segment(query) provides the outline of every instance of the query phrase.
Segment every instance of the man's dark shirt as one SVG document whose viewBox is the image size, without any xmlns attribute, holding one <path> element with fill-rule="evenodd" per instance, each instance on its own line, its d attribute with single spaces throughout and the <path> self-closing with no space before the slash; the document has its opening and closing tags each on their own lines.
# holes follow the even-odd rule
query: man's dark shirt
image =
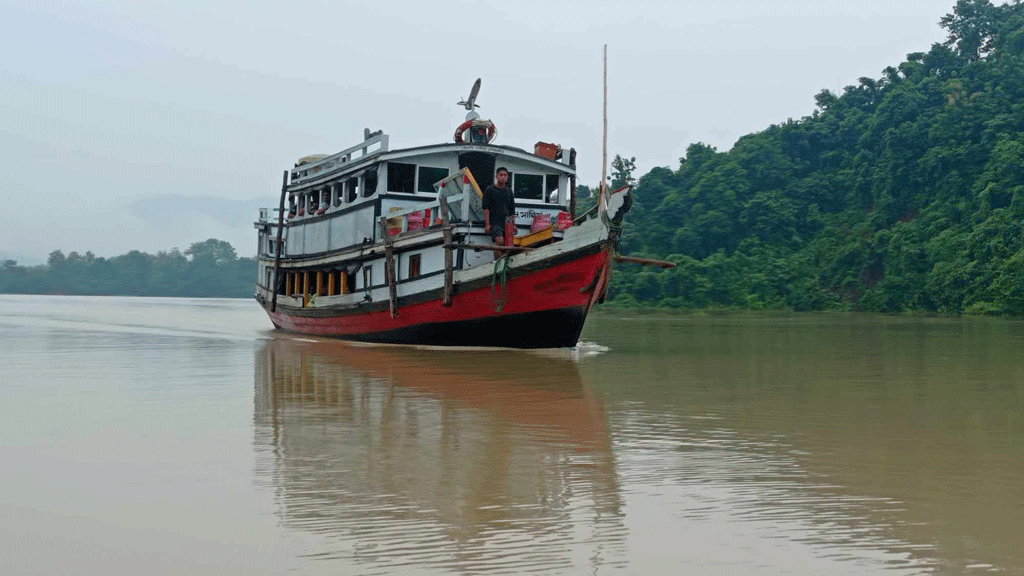
<svg viewBox="0 0 1024 576">
<path fill-rule="evenodd" d="M 493 184 L 488 186 L 483 195 L 482 204 L 482 208 L 489 211 L 489 222 L 492 229 L 492 235 L 497 230 L 497 234 L 502 234 L 504 229 L 506 216 L 514 215 L 516 210 L 513 192 L 509 187 L 499 187 Z"/>
</svg>

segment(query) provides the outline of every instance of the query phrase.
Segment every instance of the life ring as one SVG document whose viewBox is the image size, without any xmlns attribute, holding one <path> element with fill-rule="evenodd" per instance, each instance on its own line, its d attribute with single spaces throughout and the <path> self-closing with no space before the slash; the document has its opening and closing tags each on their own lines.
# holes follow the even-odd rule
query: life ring
<svg viewBox="0 0 1024 576">
<path fill-rule="evenodd" d="M 464 132 L 473 126 L 475 120 L 467 120 L 456 129 L 454 136 L 454 142 L 460 144 L 464 143 L 463 138 Z M 488 123 L 487 132 L 487 142 L 490 143 L 494 138 L 496 134 L 496 126 L 492 123 Z"/>
</svg>

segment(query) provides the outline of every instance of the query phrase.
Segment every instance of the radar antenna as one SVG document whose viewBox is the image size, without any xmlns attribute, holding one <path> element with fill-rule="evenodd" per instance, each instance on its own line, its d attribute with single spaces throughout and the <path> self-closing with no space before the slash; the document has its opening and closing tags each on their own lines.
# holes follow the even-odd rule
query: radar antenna
<svg viewBox="0 0 1024 576">
<path fill-rule="evenodd" d="M 479 118 L 479 114 L 476 113 L 474 109 L 479 107 L 479 105 L 475 103 L 477 97 L 481 86 L 481 80 L 479 77 L 473 85 L 470 94 L 468 98 L 457 103 L 468 111 L 466 118 L 468 120 L 473 120 Z"/>
</svg>

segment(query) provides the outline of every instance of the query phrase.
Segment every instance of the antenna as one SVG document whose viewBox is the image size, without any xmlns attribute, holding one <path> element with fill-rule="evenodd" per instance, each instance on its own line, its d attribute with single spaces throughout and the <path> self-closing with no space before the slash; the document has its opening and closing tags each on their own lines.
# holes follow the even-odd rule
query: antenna
<svg viewBox="0 0 1024 576">
<path fill-rule="evenodd" d="M 465 107 L 465 109 L 469 111 L 466 118 L 468 120 L 473 120 L 479 118 L 479 114 L 476 113 L 474 109 L 480 107 L 475 102 L 481 86 L 481 80 L 479 77 L 472 86 L 470 94 L 468 98 L 459 102 L 458 105 Z"/>
</svg>

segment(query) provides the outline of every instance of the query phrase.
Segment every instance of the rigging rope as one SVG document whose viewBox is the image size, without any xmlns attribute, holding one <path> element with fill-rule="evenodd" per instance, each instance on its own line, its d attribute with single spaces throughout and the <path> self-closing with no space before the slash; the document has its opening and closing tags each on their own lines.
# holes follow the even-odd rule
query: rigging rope
<svg viewBox="0 0 1024 576">
<path fill-rule="evenodd" d="M 507 296 L 507 276 L 509 265 L 510 255 L 506 254 L 495 260 L 494 269 L 492 274 L 491 291 L 492 300 L 497 304 L 495 312 L 501 312 L 506 302 Z M 500 298 L 494 299 L 494 290 L 499 274 L 499 266 L 504 260 L 504 265 L 500 273 L 501 278 L 500 283 Z"/>
</svg>

